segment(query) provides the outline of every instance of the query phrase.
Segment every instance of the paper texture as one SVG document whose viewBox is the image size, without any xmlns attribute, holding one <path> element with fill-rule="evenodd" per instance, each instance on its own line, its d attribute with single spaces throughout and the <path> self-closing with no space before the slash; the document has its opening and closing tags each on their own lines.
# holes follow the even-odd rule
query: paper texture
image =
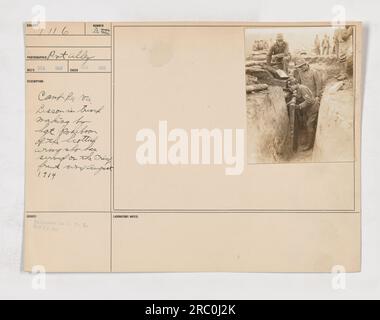
<svg viewBox="0 0 380 320">
<path fill-rule="evenodd" d="M 31 271 L 38 266 L 49 272 L 330 272 L 338 265 L 348 272 L 359 272 L 361 265 L 360 144 L 362 31 L 360 22 L 335 27 L 325 23 L 83 23 L 49 22 L 45 24 L 27 23 L 25 27 L 26 83 L 26 178 L 24 270 Z"/>
</svg>

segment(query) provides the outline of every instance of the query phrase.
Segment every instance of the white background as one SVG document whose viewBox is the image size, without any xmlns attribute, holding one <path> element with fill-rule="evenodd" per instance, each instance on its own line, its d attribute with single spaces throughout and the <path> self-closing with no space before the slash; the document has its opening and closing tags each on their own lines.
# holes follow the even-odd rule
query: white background
<svg viewBox="0 0 380 320">
<path fill-rule="evenodd" d="M 295 0 L 279 1 L 263 0 L 112 0 L 42 0 L 37 2 L 29 0 L 0 0 L 0 215 L 0 298 L 26 298 L 41 299 L 45 298 L 64 299 L 78 298 L 147 299 L 213 299 L 326 298 L 330 299 L 353 298 L 380 298 L 380 189 L 379 184 L 380 140 L 380 47 L 379 43 L 380 25 L 380 2 L 373 0 L 351 0 L 343 1 L 319 0 L 315 1 Z M 365 71 L 362 148 L 363 250 L 363 272 L 347 275 L 346 290 L 332 290 L 332 274 L 171 274 L 53 274 L 47 276 L 47 290 L 37 291 L 32 289 L 32 276 L 21 272 L 24 184 L 24 53 L 23 22 L 32 20 L 34 5 L 41 5 L 46 7 L 46 20 L 69 21 L 262 21 L 329 21 L 335 18 L 334 5 L 344 5 L 348 20 L 362 20 L 365 24 Z"/>
</svg>

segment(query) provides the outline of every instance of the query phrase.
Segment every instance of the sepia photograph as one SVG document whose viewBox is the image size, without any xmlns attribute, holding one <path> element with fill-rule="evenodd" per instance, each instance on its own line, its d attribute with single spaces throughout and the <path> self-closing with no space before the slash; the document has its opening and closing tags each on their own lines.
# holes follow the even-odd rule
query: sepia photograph
<svg viewBox="0 0 380 320">
<path fill-rule="evenodd" d="M 347 25 L 338 27 L 291 27 L 259 28 L 245 29 L 246 83 L 248 164 L 268 163 L 337 162 L 349 162 L 354 160 L 354 89 L 355 85 L 354 64 L 354 43 L 355 27 Z"/>
</svg>

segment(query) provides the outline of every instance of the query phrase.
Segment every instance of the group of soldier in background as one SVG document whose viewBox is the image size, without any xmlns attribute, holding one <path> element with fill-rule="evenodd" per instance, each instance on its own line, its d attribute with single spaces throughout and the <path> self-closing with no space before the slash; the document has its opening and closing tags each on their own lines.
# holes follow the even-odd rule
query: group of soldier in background
<svg viewBox="0 0 380 320">
<path fill-rule="evenodd" d="M 314 42 L 314 51 L 316 55 L 330 55 L 330 53 L 336 55 L 337 59 L 342 59 L 342 55 L 346 55 L 346 51 L 345 44 L 349 38 L 353 36 L 353 28 L 350 26 L 346 26 L 343 28 L 337 28 L 334 33 L 332 41 L 332 49 L 331 44 L 330 38 L 326 33 L 321 41 L 318 34 L 316 36 Z"/>
<path fill-rule="evenodd" d="M 322 40 L 322 42 L 320 39 L 318 34 L 317 34 L 314 41 L 314 50 L 316 55 L 330 55 L 330 51 L 331 45 L 330 38 L 326 33 L 324 36 Z M 335 45 L 334 45 L 332 49 L 332 53 L 334 53 L 336 49 Z M 333 40 L 333 44 L 335 44 L 335 40 L 334 42 Z"/>
<path fill-rule="evenodd" d="M 253 51 L 257 51 L 268 50 L 271 44 L 269 40 L 269 42 L 266 40 L 255 40 L 253 46 Z"/>
</svg>

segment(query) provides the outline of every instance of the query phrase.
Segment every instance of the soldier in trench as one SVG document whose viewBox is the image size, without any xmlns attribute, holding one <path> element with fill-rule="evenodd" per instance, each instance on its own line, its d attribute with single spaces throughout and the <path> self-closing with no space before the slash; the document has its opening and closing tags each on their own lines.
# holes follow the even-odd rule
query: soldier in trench
<svg viewBox="0 0 380 320">
<path fill-rule="evenodd" d="M 300 151 L 307 151 L 313 148 L 315 139 L 315 135 L 317 126 L 319 110 L 319 103 L 310 89 L 306 86 L 298 83 L 298 81 L 293 77 L 288 80 L 288 86 L 289 90 L 293 93 L 295 100 L 295 107 L 297 114 L 294 126 L 303 126 L 305 129 L 305 135 L 304 144 L 300 146 Z M 295 139 L 299 140 L 299 137 L 295 137 Z"/>
<path fill-rule="evenodd" d="M 296 68 L 294 72 L 294 77 L 298 83 L 307 87 L 312 93 L 315 99 L 315 103 L 314 110 L 319 110 L 320 100 L 321 102 L 323 91 L 323 81 L 321 76 L 319 72 L 311 68 L 307 62 L 303 59 L 299 59 L 296 63 Z M 300 131 L 301 135 L 300 140 L 300 144 L 305 150 L 309 150 L 314 144 L 315 129 L 310 128 L 311 124 L 307 122 L 311 115 L 308 110 L 299 110 L 300 124 Z M 315 127 L 316 125 L 316 119 L 315 122 Z"/>
</svg>

